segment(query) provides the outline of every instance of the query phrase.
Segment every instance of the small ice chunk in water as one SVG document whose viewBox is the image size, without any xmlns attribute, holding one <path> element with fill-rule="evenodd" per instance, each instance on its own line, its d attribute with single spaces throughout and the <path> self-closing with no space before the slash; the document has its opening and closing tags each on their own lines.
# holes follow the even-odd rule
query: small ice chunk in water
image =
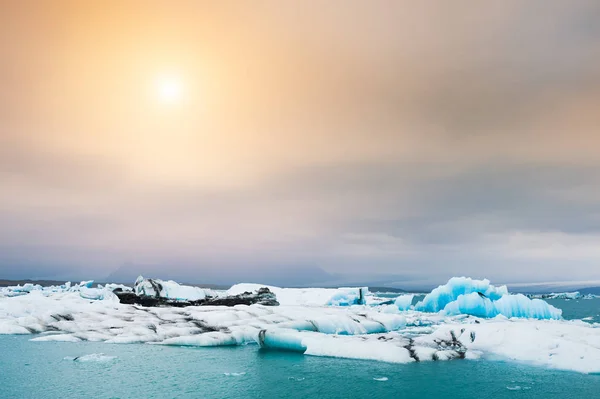
<svg viewBox="0 0 600 399">
<path fill-rule="evenodd" d="M 115 357 L 117 356 L 112 356 L 106 355 L 102 353 L 92 353 L 94 354 L 82 355 L 84 356 L 70 357 L 65 357 L 64 360 L 70 360 L 78 362 L 104 362 L 111 361 L 117 358 Z"/>
<path fill-rule="evenodd" d="M 378 381 L 385 382 L 383 381 L 388 381 L 388 377 L 374 377 L 373 380 Z"/>
</svg>

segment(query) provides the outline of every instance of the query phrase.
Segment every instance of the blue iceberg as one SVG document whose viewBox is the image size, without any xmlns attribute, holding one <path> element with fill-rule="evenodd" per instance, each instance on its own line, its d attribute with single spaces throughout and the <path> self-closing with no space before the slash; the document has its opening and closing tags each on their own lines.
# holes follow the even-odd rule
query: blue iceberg
<svg viewBox="0 0 600 399">
<path fill-rule="evenodd" d="M 366 302 L 365 296 L 369 294 L 368 287 L 361 287 L 359 288 L 341 288 L 327 301 L 326 306 L 343 306 L 360 305 L 364 305 Z"/>
<path fill-rule="evenodd" d="M 474 280 L 470 278 L 462 277 L 453 277 L 444 285 L 438 287 L 433 290 L 421 301 L 415 305 L 416 310 L 427 312 L 438 312 L 444 309 L 448 304 L 457 300 L 459 296 L 474 293 L 481 295 L 493 301 L 500 299 L 503 295 L 508 295 L 508 291 L 506 286 L 496 287 L 490 284 L 490 281 L 486 279 L 482 280 Z"/>
<path fill-rule="evenodd" d="M 521 294 L 509 294 L 506 286 L 494 287 L 487 279 L 479 280 L 463 277 L 454 277 L 449 280 L 447 284 L 437 287 L 422 300 L 415 305 L 415 309 L 424 312 L 441 312 L 447 315 L 455 315 L 464 314 L 488 318 L 500 315 L 510 318 L 512 317 L 542 319 L 561 319 L 562 311 L 539 299 L 531 299 Z"/>
</svg>

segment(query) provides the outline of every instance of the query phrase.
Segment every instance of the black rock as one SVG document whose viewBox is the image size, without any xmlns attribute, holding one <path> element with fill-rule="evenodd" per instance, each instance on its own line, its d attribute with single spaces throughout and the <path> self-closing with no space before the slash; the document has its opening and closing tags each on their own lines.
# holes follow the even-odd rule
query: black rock
<svg viewBox="0 0 600 399">
<path fill-rule="evenodd" d="M 278 306 L 279 304 L 275 295 L 267 287 L 262 287 L 255 293 L 247 292 L 237 295 L 225 297 L 220 297 L 208 299 L 202 305 L 219 306 L 233 306 L 241 304 L 247 305 L 258 304 L 266 306 Z"/>
<path fill-rule="evenodd" d="M 237 295 L 222 297 L 208 297 L 202 300 L 188 301 L 175 300 L 157 296 L 141 296 L 131 292 L 125 292 L 119 289 L 113 291 L 122 304 L 134 304 L 149 307 L 175 307 L 198 306 L 227 306 L 260 304 L 266 306 L 278 306 L 279 304 L 275 295 L 268 288 L 264 287 L 259 289 L 256 293 L 247 292 Z"/>
</svg>

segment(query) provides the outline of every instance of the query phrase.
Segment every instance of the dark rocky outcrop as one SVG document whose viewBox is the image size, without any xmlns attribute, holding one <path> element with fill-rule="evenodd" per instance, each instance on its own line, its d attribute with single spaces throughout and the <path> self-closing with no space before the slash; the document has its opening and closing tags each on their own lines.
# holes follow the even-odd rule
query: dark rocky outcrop
<svg viewBox="0 0 600 399">
<path fill-rule="evenodd" d="M 266 306 L 278 306 L 279 304 L 275 295 L 268 288 L 262 287 L 256 293 L 247 292 L 237 295 L 221 297 L 207 297 L 201 300 L 189 301 L 175 300 L 157 296 L 136 295 L 135 293 L 122 291 L 120 288 L 113 291 L 122 304 L 134 304 L 149 307 L 176 307 L 199 306 L 224 306 L 247 305 L 258 304 Z"/>
<path fill-rule="evenodd" d="M 279 304 L 275 295 L 267 287 L 262 287 L 256 293 L 247 292 L 237 295 L 232 296 L 211 298 L 207 299 L 204 305 L 217 306 L 233 306 L 241 304 L 246 305 L 259 304 L 267 306 L 278 306 Z"/>
</svg>

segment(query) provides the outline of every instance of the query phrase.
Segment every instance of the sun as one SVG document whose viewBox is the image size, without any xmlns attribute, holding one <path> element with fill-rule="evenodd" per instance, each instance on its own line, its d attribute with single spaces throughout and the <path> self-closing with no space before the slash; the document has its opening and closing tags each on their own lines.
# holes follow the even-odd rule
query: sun
<svg viewBox="0 0 600 399">
<path fill-rule="evenodd" d="M 180 78 L 176 76 L 164 76 L 157 79 L 156 85 L 157 95 L 159 100 L 164 103 L 171 104 L 179 102 L 181 100 L 183 92 L 183 88 L 182 83 Z"/>
</svg>

